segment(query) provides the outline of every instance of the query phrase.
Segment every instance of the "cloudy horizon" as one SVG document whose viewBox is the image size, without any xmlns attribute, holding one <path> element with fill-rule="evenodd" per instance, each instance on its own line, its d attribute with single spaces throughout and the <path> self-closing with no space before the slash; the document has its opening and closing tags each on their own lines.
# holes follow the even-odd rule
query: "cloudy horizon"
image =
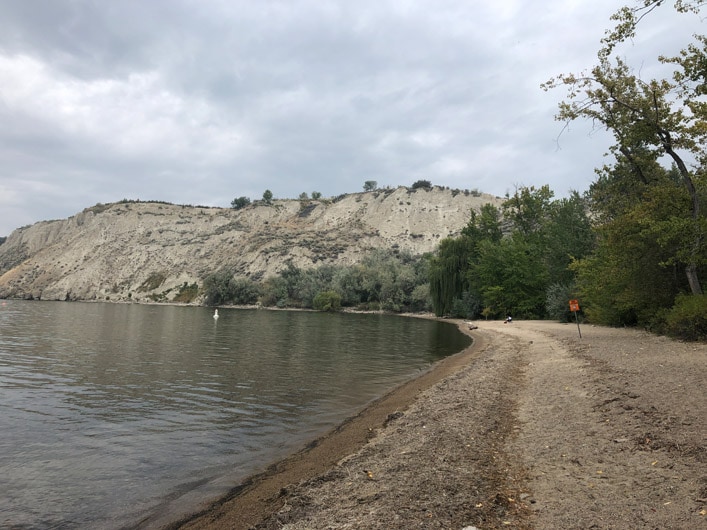
<svg viewBox="0 0 707 530">
<path fill-rule="evenodd" d="M 279 199 L 316 191 L 327 197 L 362 191 L 365 180 L 393 187 L 425 179 L 433 184 L 503 196 L 520 186 L 548 184 L 558 197 L 588 188 L 610 142 L 608 134 L 577 121 L 567 129 L 553 118 L 564 91 L 541 91 L 540 84 L 556 74 L 583 71 L 595 64 L 599 42 L 621 2 L 544 0 L 540 3 L 398 0 L 348 2 L 303 0 L 224 1 L 208 0 L 102 2 L 97 0 L 0 2 L 0 112 L 4 125 L 0 134 L 0 237 L 16 228 L 42 220 L 65 218 L 95 204 L 130 199 L 226 207 L 239 195 L 258 200 L 267 188 Z M 690 41 L 690 34 L 704 31 L 698 16 L 677 14 L 668 4 L 643 21 L 636 38 L 622 51 L 645 78 L 652 74 L 658 54 L 674 55 Z"/>
</svg>

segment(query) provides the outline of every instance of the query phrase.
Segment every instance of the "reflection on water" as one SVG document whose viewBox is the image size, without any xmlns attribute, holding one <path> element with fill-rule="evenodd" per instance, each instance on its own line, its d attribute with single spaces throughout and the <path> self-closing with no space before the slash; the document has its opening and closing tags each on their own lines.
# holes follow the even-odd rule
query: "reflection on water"
<svg viewBox="0 0 707 530">
<path fill-rule="evenodd" d="M 447 323 L 382 315 L 354 315 L 223 309 L 217 322 L 208 308 L 161 306 L 4 301 L 0 308 L 0 469 L 3 493 L 0 497 L 0 526 L 35 528 L 116 528 L 133 525 L 182 493 L 200 491 L 212 497 L 330 427 L 429 363 L 466 347 L 468 339 Z"/>
</svg>

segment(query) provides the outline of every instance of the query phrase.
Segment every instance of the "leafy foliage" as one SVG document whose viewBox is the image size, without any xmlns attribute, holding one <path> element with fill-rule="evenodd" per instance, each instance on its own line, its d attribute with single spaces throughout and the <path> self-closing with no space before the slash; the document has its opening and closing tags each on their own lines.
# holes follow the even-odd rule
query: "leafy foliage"
<svg viewBox="0 0 707 530">
<path fill-rule="evenodd" d="M 707 295 L 699 295 L 695 296 L 682 296 L 678 297 L 674 306 L 666 315 L 664 332 L 669 335 L 679 339 L 697 341 L 703 341 L 707 340 Z"/>
<path fill-rule="evenodd" d="M 290 263 L 277 275 L 258 283 L 246 278 L 236 277 L 228 270 L 221 270 L 207 276 L 202 284 L 206 305 L 236 304 L 241 305 L 260 304 L 264 306 L 303 308 L 319 308 L 331 304 L 328 310 L 336 310 L 340 307 L 352 307 L 360 309 L 398 311 L 430 311 L 427 257 L 414 257 L 406 253 L 378 250 L 370 253 L 360 263 L 350 266 L 323 265 L 313 269 L 301 269 Z"/>
<path fill-rule="evenodd" d="M 416 190 L 417 189 L 431 189 L 432 185 L 430 181 L 428 180 L 418 180 L 412 184 L 412 189 Z"/>
<path fill-rule="evenodd" d="M 364 182 L 363 188 L 364 192 L 368 192 L 373 191 L 378 188 L 377 187 L 378 185 L 377 181 L 371 180 L 369 180 Z"/>
<path fill-rule="evenodd" d="M 678 329 L 687 321 L 699 329 L 700 323 L 696 315 L 702 299 L 701 277 L 707 267 L 707 224 L 703 203 L 707 193 L 707 155 L 704 150 L 707 139 L 707 37 L 698 34 L 676 57 L 658 57 L 657 61 L 675 68 L 671 79 L 642 79 L 616 52 L 617 46 L 635 35 L 642 18 L 661 6 L 658 0 L 644 0 L 634 7 L 622 7 L 612 18 L 616 25 L 607 32 L 598 54 L 598 63 L 588 73 L 559 75 L 542 86 L 547 89 L 565 86 L 568 98 L 560 104 L 557 119 L 566 123 L 578 119 L 588 119 L 612 133 L 614 143 L 610 149 L 615 161 L 598 170 L 598 177 L 587 194 L 595 222 L 594 230 L 598 237 L 596 249 L 590 254 L 573 262 L 571 269 L 577 276 L 577 288 L 587 315 L 594 322 L 616 325 L 640 325 L 655 329 Z M 678 0 L 673 4 L 679 12 L 697 12 L 705 4 L 703 0 Z M 692 293 L 694 301 L 683 293 Z"/>
<path fill-rule="evenodd" d="M 568 322 L 573 320 L 574 316 L 569 307 L 569 300 L 575 299 L 576 295 L 574 286 L 560 283 L 554 283 L 549 286 L 546 291 L 546 310 L 548 317 L 563 322 Z"/>
<path fill-rule="evenodd" d="M 481 316 L 498 318 L 510 314 L 525 318 L 544 318 L 547 314 L 547 292 L 551 285 L 559 283 L 572 284 L 576 273 L 568 268 L 574 258 L 586 256 L 593 248 L 593 236 L 586 210 L 586 203 L 575 192 L 568 198 L 555 200 L 548 186 L 517 189 L 502 205 L 503 214 L 491 204 L 486 204 L 477 212 L 472 211 L 470 220 L 459 237 L 442 241 L 430 264 L 430 291 L 435 312 L 439 316 L 446 315 L 468 318 Z"/>
<path fill-rule="evenodd" d="M 454 300 L 462 298 L 463 294 L 469 289 L 467 272 L 475 249 L 476 239 L 463 233 L 459 238 L 447 238 L 440 243 L 435 257 L 431 260 L 429 272 L 430 290 L 434 311 L 437 316 L 451 315 L 453 308 Z"/>
<path fill-rule="evenodd" d="M 256 303 L 261 292 L 260 286 L 256 283 L 246 278 L 234 276 L 230 271 L 224 269 L 211 274 L 205 278 L 203 285 L 203 289 L 206 305 L 221 305 L 225 304 L 242 305 L 251 305 Z"/>
<path fill-rule="evenodd" d="M 313 301 L 313 309 L 320 311 L 338 311 L 341 306 L 341 295 L 334 291 L 325 291 L 317 294 Z"/>
<path fill-rule="evenodd" d="M 671 239 L 682 238 L 674 259 L 682 263 L 692 294 L 702 294 L 702 289 L 698 269 L 706 263 L 704 248 L 704 215 L 701 207 L 702 197 L 705 193 L 704 178 L 706 157 L 704 148 L 707 138 L 707 111 L 704 64 L 707 53 L 707 39 L 703 36 L 695 36 L 696 42 L 688 45 L 677 58 L 657 58 L 660 62 L 677 66 L 672 79 L 642 80 L 623 59 L 611 56 L 615 46 L 635 33 L 639 10 L 624 8 L 614 16 L 618 26 L 604 39 L 599 55 L 599 62 L 588 75 L 563 74 L 542 85 L 547 89 L 565 85 L 568 91 L 567 101 L 560 103 L 557 119 L 566 122 L 584 118 L 602 126 L 612 134 L 615 142 L 610 150 L 618 160 L 624 160 L 644 185 L 653 185 L 646 173 L 663 157 L 671 159 L 676 173 L 689 198 L 687 219 L 682 213 L 677 214 L 684 222 L 663 224 L 663 228 L 672 232 Z M 677 2 L 678 9 L 698 8 L 703 2 Z M 658 6 L 659 2 L 646 1 L 643 7 L 651 10 Z M 690 169 L 687 162 L 691 157 L 699 163 L 695 169 Z"/>
<path fill-rule="evenodd" d="M 236 210 L 241 209 L 245 207 L 251 203 L 251 201 L 248 197 L 242 196 L 241 197 L 235 198 L 231 203 L 231 207 Z"/>
<path fill-rule="evenodd" d="M 545 301 L 545 292 L 548 282 L 547 270 L 544 265 L 541 247 L 530 242 L 522 237 L 508 237 L 495 244 L 487 240 L 479 244 L 477 263 L 470 269 L 471 281 L 481 296 L 484 306 L 490 308 L 491 314 L 496 317 L 512 314 L 524 318 L 540 318 L 544 317 Z"/>
</svg>

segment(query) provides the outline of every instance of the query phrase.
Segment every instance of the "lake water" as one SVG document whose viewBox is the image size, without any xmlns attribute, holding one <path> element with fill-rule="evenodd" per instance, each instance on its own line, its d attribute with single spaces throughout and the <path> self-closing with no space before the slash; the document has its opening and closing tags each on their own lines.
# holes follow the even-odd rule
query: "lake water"
<svg viewBox="0 0 707 530">
<path fill-rule="evenodd" d="M 470 340 L 449 323 L 392 316 L 255 310 L 221 309 L 217 322 L 208 308 L 92 303 L 34 302 L 0 300 L 0 527 L 41 529 L 78 528 L 131 528 L 157 514 L 187 512 L 199 503 L 222 494 L 256 471 L 301 447 L 424 367 L 467 346 Z"/>
</svg>

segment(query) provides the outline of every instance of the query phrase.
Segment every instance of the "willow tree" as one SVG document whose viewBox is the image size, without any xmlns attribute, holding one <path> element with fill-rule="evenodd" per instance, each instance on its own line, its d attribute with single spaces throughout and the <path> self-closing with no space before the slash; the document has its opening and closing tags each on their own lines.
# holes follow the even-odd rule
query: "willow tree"
<svg viewBox="0 0 707 530">
<path fill-rule="evenodd" d="M 471 286 L 474 279 L 470 275 L 470 271 L 479 256 L 478 249 L 480 243 L 486 241 L 496 245 L 502 239 L 501 218 L 501 211 L 491 203 L 485 203 L 478 211 L 470 210 L 470 219 L 459 237 L 446 239 L 442 241 L 429 265 L 430 295 L 435 313 L 439 316 L 461 313 L 457 316 L 473 317 L 480 309 L 480 290 Z"/>
<path fill-rule="evenodd" d="M 467 271 L 474 251 L 475 244 L 473 239 L 465 234 L 455 238 L 447 238 L 442 240 L 435 256 L 431 259 L 429 271 L 430 287 L 430 294 L 435 314 L 438 316 L 451 315 L 454 300 L 461 297 L 462 293 L 468 289 Z"/>
<path fill-rule="evenodd" d="M 695 34 L 695 42 L 686 47 L 676 58 L 658 57 L 659 62 L 676 66 L 672 79 L 641 79 L 623 59 L 612 56 L 617 44 L 634 35 L 641 16 L 660 5 L 659 1 L 645 0 L 639 8 L 624 8 L 614 15 L 617 25 L 604 39 L 598 54 L 598 64 L 587 73 L 559 75 L 542 85 L 545 90 L 562 86 L 568 89 L 566 101 L 560 103 L 557 119 L 566 123 L 583 118 L 601 126 L 613 135 L 615 144 L 610 148 L 615 157 L 627 160 L 637 175 L 642 176 L 646 160 L 652 163 L 666 156 L 671 160 L 690 199 L 688 222 L 680 215 L 661 224 L 661 229 L 667 232 L 657 239 L 679 240 L 681 244 L 675 250 L 675 260 L 684 264 L 684 271 L 692 294 L 703 294 L 698 269 L 707 262 L 704 246 L 705 220 L 700 197 L 705 194 L 705 142 L 707 138 L 707 38 Z M 699 10 L 703 2 L 678 1 L 675 6 L 680 10 Z"/>
</svg>

